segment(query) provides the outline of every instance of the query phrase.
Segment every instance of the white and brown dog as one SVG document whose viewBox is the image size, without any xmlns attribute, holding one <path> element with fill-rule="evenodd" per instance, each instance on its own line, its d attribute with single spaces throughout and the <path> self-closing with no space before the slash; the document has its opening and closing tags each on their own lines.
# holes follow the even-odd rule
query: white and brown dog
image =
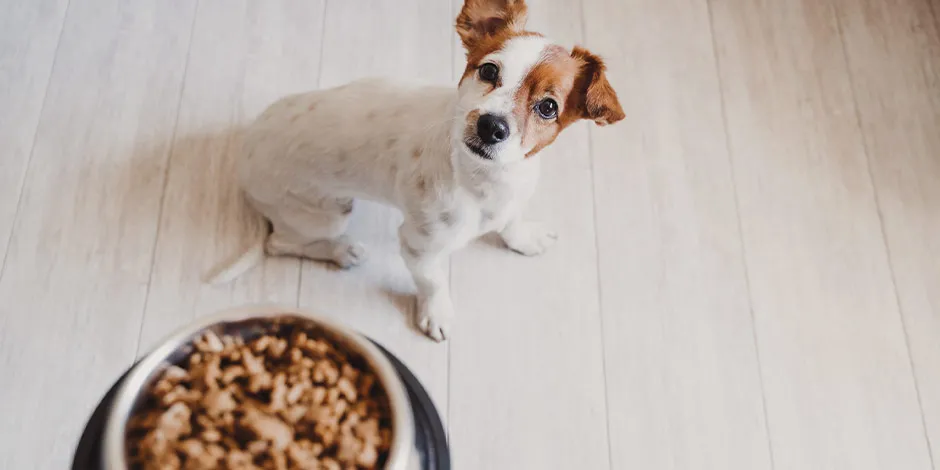
<svg viewBox="0 0 940 470">
<path fill-rule="evenodd" d="M 368 79 L 332 89 L 289 96 L 270 106 L 247 131 L 244 151 L 237 165 L 241 188 L 250 204 L 270 222 L 271 230 L 266 239 L 214 277 L 214 282 L 228 281 L 259 261 L 265 253 L 328 261 L 347 268 L 362 262 L 365 249 L 343 235 L 356 198 L 383 202 L 401 210 L 405 218 L 400 228 L 401 252 L 417 286 L 419 328 L 436 341 L 445 340 L 453 313 L 446 267 L 449 254 L 481 235 L 495 230 L 510 249 L 525 255 L 540 255 L 557 237 L 542 226 L 520 220 L 521 210 L 534 191 L 539 173 L 538 152 L 550 144 L 565 127 L 583 118 L 604 126 L 625 117 L 616 95 L 606 79 L 602 59 L 582 48 L 567 50 L 539 34 L 524 30 L 527 8 L 523 0 L 466 0 L 455 26 L 467 52 L 467 65 L 455 93 L 451 88 L 416 87 Z"/>
</svg>

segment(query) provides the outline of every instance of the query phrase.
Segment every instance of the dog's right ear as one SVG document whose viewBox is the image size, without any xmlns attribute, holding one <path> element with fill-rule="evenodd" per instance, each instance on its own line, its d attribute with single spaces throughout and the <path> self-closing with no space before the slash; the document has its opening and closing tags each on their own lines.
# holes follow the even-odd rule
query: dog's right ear
<svg viewBox="0 0 940 470">
<path fill-rule="evenodd" d="M 525 25 L 527 13 L 527 7 L 524 0 L 465 0 L 464 5 L 456 21 L 456 29 L 467 51 L 474 49 L 481 41 L 487 37 L 496 35 L 506 30 L 515 31 L 521 31 Z"/>
</svg>

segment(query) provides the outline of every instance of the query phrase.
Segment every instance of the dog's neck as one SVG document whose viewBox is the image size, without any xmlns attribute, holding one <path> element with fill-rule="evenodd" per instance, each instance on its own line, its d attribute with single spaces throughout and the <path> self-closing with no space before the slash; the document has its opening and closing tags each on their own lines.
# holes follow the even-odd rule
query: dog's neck
<svg viewBox="0 0 940 470">
<path fill-rule="evenodd" d="M 454 146 L 451 151 L 451 160 L 457 185 L 461 188 L 478 197 L 506 192 L 515 193 L 520 185 L 527 185 L 537 178 L 539 167 L 539 157 L 535 155 L 520 161 L 502 164 L 485 162 L 464 148 Z"/>
</svg>

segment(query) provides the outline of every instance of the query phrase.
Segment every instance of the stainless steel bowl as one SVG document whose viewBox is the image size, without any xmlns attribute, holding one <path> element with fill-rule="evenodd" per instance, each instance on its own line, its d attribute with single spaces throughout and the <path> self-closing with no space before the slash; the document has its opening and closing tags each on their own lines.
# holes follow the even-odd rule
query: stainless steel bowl
<svg viewBox="0 0 940 470">
<path fill-rule="evenodd" d="M 388 396 L 392 415 L 392 441 L 386 468 L 390 470 L 407 470 L 417 467 L 414 451 L 414 418 L 406 390 L 393 366 L 377 347 L 361 335 L 343 326 L 295 308 L 272 305 L 258 305 L 228 310 L 204 317 L 170 335 L 132 369 L 118 391 L 108 416 L 104 436 L 103 448 L 104 468 L 111 470 L 127 470 L 125 434 L 127 424 L 133 410 L 144 398 L 144 393 L 168 366 L 186 358 L 192 350 L 192 342 L 207 331 L 250 338 L 261 332 L 264 325 L 269 325 L 275 320 L 288 323 L 295 322 L 304 326 L 321 330 L 341 347 L 352 354 L 361 356 L 373 370 Z"/>
</svg>

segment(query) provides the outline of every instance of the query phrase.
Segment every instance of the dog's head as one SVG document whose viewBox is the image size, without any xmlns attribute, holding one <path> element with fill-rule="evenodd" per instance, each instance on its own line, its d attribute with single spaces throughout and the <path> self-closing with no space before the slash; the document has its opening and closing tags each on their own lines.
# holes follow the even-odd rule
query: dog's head
<svg viewBox="0 0 940 470">
<path fill-rule="evenodd" d="M 579 119 L 591 119 L 599 125 L 611 124 L 625 118 L 616 94 L 605 76 L 605 65 L 599 57 L 580 47 L 569 50 L 553 43 L 542 35 L 524 30 L 527 10 L 524 0 L 466 0 L 456 22 L 456 29 L 467 51 L 467 64 L 458 88 L 459 104 L 455 130 L 464 150 L 475 158 L 503 163 L 521 160 L 535 154 L 551 143 L 564 128 Z"/>
</svg>

